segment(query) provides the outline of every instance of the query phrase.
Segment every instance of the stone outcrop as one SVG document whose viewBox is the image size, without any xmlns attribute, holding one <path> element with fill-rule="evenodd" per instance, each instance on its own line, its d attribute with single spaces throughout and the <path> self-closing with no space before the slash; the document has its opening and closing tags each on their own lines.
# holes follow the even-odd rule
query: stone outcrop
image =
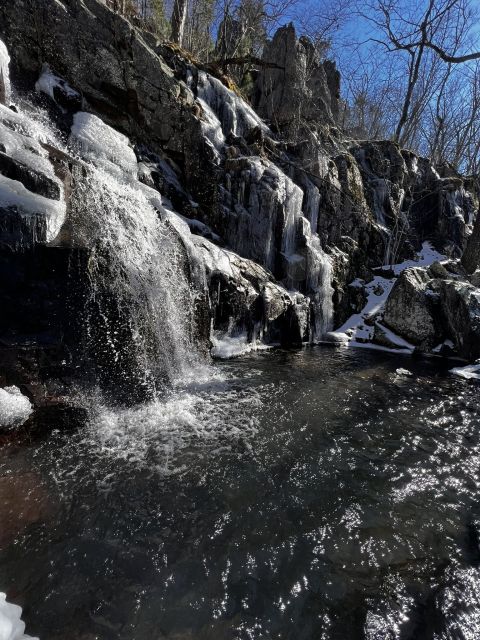
<svg viewBox="0 0 480 640">
<path fill-rule="evenodd" d="M 294 25 L 290 24 L 279 29 L 265 48 L 263 59 L 268 66 L 262 67 L 258 75 L 254 103 L 259 115 L 270 123 L 275 129 L 284 130 L 294 125 L 298 128 L 303 123 L 312 122 L 316 124 L 322 123 L 335 124 L 338 114 L 340 91 L 340 77 L 334 63 L 330 61 L 320 62 L 314 45 L 306 38 L 297 38 Z"/>
<path fill-rule="evenodd" d="M 395 332 L 414 344 L 426 349 L 436 346 L 440 337 L 435 321 L 435 306 L 433 300 L 438 296 L 432 288 L 427 288 L 432 279 L 426 269 L 419 268 L 412 268 L 405 271 L 396 282 L 386 303 L 383 322 Z"/>
<path fill-rule="evenodd" d="M 386 303 L 383 322 L 397 334 L 417 346 L 421 352 L 442 352 L 442 344 L 451 342 L 457 355 L 471 362 L 480 357 L 480 290 L 477 275 L 468 277 L 457 262 L 443 264 L 435 263 L 427 268 L 410 268 L 403 272 L 395 284 Z"/>
</svg>

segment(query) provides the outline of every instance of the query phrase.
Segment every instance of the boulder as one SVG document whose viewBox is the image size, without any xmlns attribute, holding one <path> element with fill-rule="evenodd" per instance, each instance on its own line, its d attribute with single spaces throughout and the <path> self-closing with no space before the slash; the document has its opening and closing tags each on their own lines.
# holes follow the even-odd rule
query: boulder
<svg viewBox="0 0 480 640">
<path fill-rule="evenodd" d="M 432 292 L 426 288 L 431 279 L 426 270 L 421 268 L 410 268 L 403 272 L 395 284 L 387 300 L 383 319 L 385 324 L 396 333 L 400 335 L 410 342 L 423 348 L 434 345 L 438 332 L 433 314 L 432 303 Z"/>
<path fill-rule="evenodd" d="M 480 289 L 467 282 L 448 280 L 441 282 L 440 293 L 442 309 L 449 331 L 454 341 L 457 350 L 460 355 L 468 360 L 473 361 L 480 357 Z"/>
</svg>

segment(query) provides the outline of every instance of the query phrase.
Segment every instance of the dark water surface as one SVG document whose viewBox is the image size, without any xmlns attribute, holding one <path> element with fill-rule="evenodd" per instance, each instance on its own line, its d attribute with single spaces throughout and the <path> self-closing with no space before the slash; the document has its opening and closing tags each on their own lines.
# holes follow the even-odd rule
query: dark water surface
<svg viewBox="0 0 480 640">
<path fill-rule="evenodd" d="M 302 351 L 255 354 L 213 366 L 214 376 L 196 379 L 155 404 L 120 412 L 97 407 L 92 423 L 79 433 L 53 433 L 40 441 L 0 448 L 0 588 L 23 607 L 28 632 L 45 640 L 118 640 L 337 639 L 480 639 L 480 387 L 451 377 L 436 361 L 420 362 L 364 350 L 335 350 L 321 347 Z M 398 367 L 410 369 L 412 377 L 395 374 Z"/>
</svg>

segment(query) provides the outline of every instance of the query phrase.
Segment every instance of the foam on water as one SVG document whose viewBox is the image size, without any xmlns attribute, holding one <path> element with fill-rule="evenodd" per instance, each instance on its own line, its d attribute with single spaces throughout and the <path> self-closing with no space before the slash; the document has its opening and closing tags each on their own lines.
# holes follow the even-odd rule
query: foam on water
<svg viewBox="0 0 480 640">
<path fill-rule="evenodd" d="M 261 405 L 261 397 L 254 392 L 243 388 L 235 380 L 221 374 L 209 367 L 197 370 L 195 380 L 185 380 L 161 398 L 129 408 L 111 408 L 101 404 L 101 400 L 95 401 L 88 428 L 85 446 L 91 449 L 93 455 L 107 460 L 109 464 L 117 460 L 121 460 L 137 469 L 147 469 L 163 475 L 181 474 L 188 470 L 190 454 L 197 461 L 200 450 L 214 452 L 232 449 L 240 439 L 247 447 L 258 429 L 256 413 Z"/>
</svg>

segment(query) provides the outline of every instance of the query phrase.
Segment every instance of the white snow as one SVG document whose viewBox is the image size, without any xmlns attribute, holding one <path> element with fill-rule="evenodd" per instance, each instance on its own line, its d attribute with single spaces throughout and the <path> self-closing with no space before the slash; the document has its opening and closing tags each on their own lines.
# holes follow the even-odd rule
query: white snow
<svg viewBox="0 0 480 640">
<path fill-rule="evenodd" d="M 25 624 L 21 619 L 22 608 L 17 605 L 6 602 L 6 594 L 1 592 L 0 593 L 0 640 L 38 640 L 38 638 L 33 638 L 24 634 L 25 628 Z"/>
<path fill-rule="evenodd" d="M 475 379 L 480 380 L 480 363 L 476 364 L 463 367 L 457 367 L 450 370 L 450 373 L 463 378 L 468 379 Z"/>
<path fill-rule="evenodd" d="M 386 301 L 395 283 L 397 278 L 387 278 L 381 275 L 376 275 L 372 281 L 364 286 L 367 296 L 367 302 L 361 312 L 354 314 L 340 327 L 328 335 L 338 342 L 351 347 L 365 347 L 391 351 L 391 349 L 370 343 L 374 335 L 374 323 L 371 319 L 382 312 Z M 394 265 L 384 265 L 375 269 L 376 274 L 386 270 L 392 270 L 397 277 L 406 269 L 411 267 L 428 266 L 437 261 L 447 260 L 445 256 L 436 251 L 429 242 L 424 242 L 416 260 L 407 260 Z M 415 347 L 382 325 L 376 322 L 391 342 L 399 347 L 395 352 L 412 353 Z M 363 281 L 357 279 L 348 285 L 357 288 L 363 286 Z"/>
<path fill-rule="evenodd" d="M 0 388 L 0 426 L 19 426 L 25 422 L 33 410 L 32 404 L 27 397 L 23 395 L 18 387 L 14 386 L 8 386 L 10 387 Z"/>
<path fill-rule="evenodd" d="M 52 165 L 48 158 L 48 153 L 42 144 L 49 143 L 63 150 L 62 144 L 58 142 L 55 133 L 40 117 L 36 118 L 28 113 L 17 113 L 0 104 L 0 139 L 10 157 L 32 169 L 46 176 L 58 185 L 60 193 L 60 200 L 50 199 L 34 193 L 25 188 L 19 181 L 12 180 L 0 175 L 0 205 L 5 207 L 16 206 L 19 210 L 19 215 L 30 216 L 35 214 L 46 217 L 46 237 L 41 239 L 48 242 L 54 239 L 63 224 L 66 213 L 66 205 L 63 198 L 63 185 L 60 179 L 56 176 Z"/>
<path fill-rule="evenodd" d="M 7 48 L 2 40 L 0 40 L 0 80 L 3 84 L 5 89 L 5 95 L 7 105 L 10 100 L 11 92 L 11 88 L 9 74 L 9 67 L 10 59 Z"/>
<path fill-rule="evenodd" d="M 455 345 L 454 346 L 454 342 L 448 339 L 441 343 L 434 348 L 432 349 L 432 353 L 439 353 L 441 352 L 443 347 L 448 347 L 446 348 L 454 349 Z"/>
<path fill-rule="evenodd" d="M 406 369 L 402 368 L 397 368 L 396 370 L 396 374 L 401 376 L 405 376 L 409 377 L 413 375 L 412 372 Z"/>
<path fill-rule="evenodd" d="M 66 206 L 64 201 L 53 200 L 34 193 L 25 188 L 22 183 L 0 175 L 0 206 L 5 207 L 17 206 L 20 215 L 31 216 L 37 215 L 46 217 L 46 240 L 49 241 L 55 238 L 59 231 L 65 218 L 66 210 Z"/>
<path fill-rule="evenodd" d="M 55 87 L 57 87 L 66 95 L 73 98 L 80 98 L 80 94 L 75 90 L 63 79 L 53 73 L 48 65 L 44 63 L 41 74 L 35 85 L 35 91 L 44 93 L 55 100 L 54 91 Z"/>
</svg>

